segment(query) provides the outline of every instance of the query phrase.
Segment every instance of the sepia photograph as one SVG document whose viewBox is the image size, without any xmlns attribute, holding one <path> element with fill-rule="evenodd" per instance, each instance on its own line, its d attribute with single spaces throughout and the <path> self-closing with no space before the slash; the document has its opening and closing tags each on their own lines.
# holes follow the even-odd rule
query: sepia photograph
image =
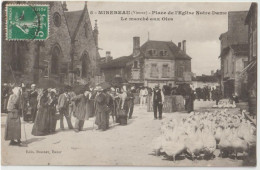
<svg viewBox="0 0 260 170">
<path fill-rule="evenodd" d="M 54 165 L 63 166 L 115 166 L 148 167 L 257 167 L 257 36 L 258 2 L 242 2 L 152 2 L 140 1 L 136 2 L 82 1 L 39 1 L 2 1 L 1 10 L 1 166 L 8 166 Z"/>
</svg>

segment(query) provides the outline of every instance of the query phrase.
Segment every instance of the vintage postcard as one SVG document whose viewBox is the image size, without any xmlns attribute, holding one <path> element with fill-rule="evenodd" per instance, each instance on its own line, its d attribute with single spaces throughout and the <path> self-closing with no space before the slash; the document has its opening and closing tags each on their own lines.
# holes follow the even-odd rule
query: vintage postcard
<svg viewBox="0 0 260 170">
<path fill-rule="evenodd" d="M 257 2 L 140 2 L 55 1 L 2 1 L 1 68 L 1 161 L 2 166 L 19 165 L 67 165 L 112 166 L 203 167 L 229 167 L 256 166 L 257 162 L 256 142 L 257 116 L 257 30 L 258 6 Z"/>
</svg>

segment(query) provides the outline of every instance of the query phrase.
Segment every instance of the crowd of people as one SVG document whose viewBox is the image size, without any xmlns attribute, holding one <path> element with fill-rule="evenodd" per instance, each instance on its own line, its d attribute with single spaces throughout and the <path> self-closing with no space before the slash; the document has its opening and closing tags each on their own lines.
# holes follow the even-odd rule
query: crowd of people
<svg viewBox="0 0 260 170">
<path fill-rule="evenodd" d="M 207 86 L 206 86 L 202 88 L 199 88 L 201 87 L 195 89 L 196 93 L 196 97 L 198 100 L 202 100 L 201 99 L 205 101 L 208 100 L 208 101 L 212 100 L 215 101 L 219 101 L 221 97 L 221 92 L 219 88 L 220 87 L 212 88 L 211 88 Z"/>
<path fill-rule="evenodd" d="M 153 105 L 154 119 L 162 119 L 162 113 L 165 95 L 182 95 L 185 102 L 185 110 L 189 112 L 193 111 L 194 99 L 213 100 L 219 101 L 221 94 L 219 88 L 213 89 L 206 87 L 193 90 L 189 84 L 182 84 L 175 87 L 164 86 L 161 90 L 157 84 L 154 89 L 144 86 L 137 88 L 133 86 L 126 85 L 122 85 L 119 87 L 114 87 L 90 86 L 86 85 L 82 86 L 80 90 L 76 90 L 70 86 L 65 86 L 61 88 L 41 88 L 32 83 L 29 87 L 22 84 L 18 86 L 14 84 L 4 84 L 2 87 L 2 111 L 8 113 L 5 134 L 5 140 L 11 140 L 10 145 L 21 145 L 21 124 L 20 117 L 22 117 L 25 122 L 33 123 L 33 126 L 31 134 L 35 136 L 41 136 L 55 133 L 57 121 L 60 120 L 60 129 L 64 131 L 64 116 L 65 118 L 69 129 L 72 129 L 76 132 L 82 131 L 85 120 L 87 120 L 91 117 L 95 117 L 94 122 L 100 130 L 107 130 L 109 127 L 109 118 L 112 117 L 114 123 L 118 123 L 121 125 L 126 125 L 128 119 L 131 119 L 134 110 L 135 98 L 135 94 L 139 94 L 140 102 L 140 108 L 146 105 L 147 97 L 151 95 L 151 102 Z M 72 116 L 75 117 L 75 125 L 73 125 L 71 120 Z"/>
<path fill-rule="evenodd" d="M 127 125 L 127 120 L 132 118 L 134 107 L 134 97 L 133 93 L 134 87 L 129 88 L 125 84 L 120 88 L 106 87 L 108 88 L 102 88 L 102 86 L 96 86 L 95 88 L 91 86 L 82 86 L 81 90 L 77 90 L 77 94 L 70 85 L 62 88 L 50 88 L 46 89 L 42 88 L 37 88 L 36 84 L 32 84 L 30 88 L 26 88 L 23 84 L 19 86 L 4 84 L 2 95 L 3 102 L 2 109 L 3 111 L 7 112 L 7 119 L 5 131 L 5 140 L 10 140 L 10 145 L 22 146 L 21 139 L 21 123 L 20 116 L 26 122 L 33 123 L 33 126 L 31 134 L 35 136 L 41 136 L 55 133 L 57 120 L 60 120 L 60 129 L 64 131 L 64 116 L 68 124 L 68 128 L 78 132 L 83 130 L 84 122 L 91 117 L 95 117 L 94 122 L 97 126 L 97 129 L 104 131 L 109 128 L 109 117 L 112 116 L 114 122 L 118 123 L 121 125 Z M 71 119 L 73 115 L 76 119 L 74 127 L 71 120 Z"/>
</svg>

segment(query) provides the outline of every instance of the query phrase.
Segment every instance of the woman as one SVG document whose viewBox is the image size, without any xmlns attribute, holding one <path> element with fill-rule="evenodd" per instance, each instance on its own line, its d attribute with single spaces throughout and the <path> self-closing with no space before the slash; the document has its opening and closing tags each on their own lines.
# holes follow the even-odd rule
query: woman
<svg viewBox="0 0 260 170">
<path fill-rule="evenodd" d="M 54 133 L 56 129 L 56 125 L 57 119 L 55 113 L 56 115 L 56 107 L 57 103 L 56 90 L 54 89 L 50 89 L 49 94 L 48 108 L 48 112 L 50 115 L 49 120 L 50 118 L 49 123 L 50 126 L 49 131 L 50 133 Z"/>
<path fill-rule="evenodd" d="M 102 129 L 104 131 L 108 129 L 109 127 L 109 116 L 110 110 L 108 106 L 107 105 L 107 97 L 105 93 L 104 95 L 103 89 L 101 87 L 97 87 L 96 89 L 97 93 L 95 100 L 95 111 L 96 119 L 95 123 L 98 127 L 98 129 Z"/>
<path fill-rule="evenodd" d="M 39 99 L 37 115 L 36 114 L 35 122 L 33 126 L 32 133 L 32 135 L 37 136 L 41 136 L 48 135 L 50 130 L 50 115 L 48 107 L 49 105 L 49 100 L 47 88 L 42 91 L 41 97 Z"/>
<path fill-rule="evenodd" d="M 5 140 L 10 140 L 10 144 L 8 145 L 16 145 L 21 146 L 21 124 L 19 112 L 20 96 L 20 91 L 19 87 L 14 87 L 12 90 L 13 94 L 10 95 L 7 105 L 7 114 L 8 112 L 7 118 L 5 132 Z M 16 139 L 17 141 L 17 142 L 15 141 Z"/>
<path fill-rule="evenodd" d="M 119 103 L 118 118 L 118 123 L 121 125 L 126 125 L 127 123 L 127 116 L 129 108 L 128 107 L 128 99 L 126 86 L 123 86 L 122 91 L 123 92 L 118 94 L 119 98 Z"/>
<path fill-rule="evenodd" d="M 76 117 L 75 128 L 75 132 L 83 131 L 84 121 L 89 119 L 89 112 L 87 112 L 87 103 L 89 99 L 90 91 L 88 90 L 84 92 L 84 94 L 81 94 L 74 97 L 71 100 L 75 102 L 75 109 L 74 116 Z"/>
</svg>

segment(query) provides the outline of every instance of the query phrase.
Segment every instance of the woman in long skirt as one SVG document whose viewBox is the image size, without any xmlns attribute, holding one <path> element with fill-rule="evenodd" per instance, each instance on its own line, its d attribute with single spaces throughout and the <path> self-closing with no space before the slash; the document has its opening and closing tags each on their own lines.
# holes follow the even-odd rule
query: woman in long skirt
<svg viewBox="0 0 260 170">
<path fill-rule="evenodd" d="M 21 124 L 19 111 L 19 107 L 20 101 L 19 103 L 20 97 L 20 91 L 18 87 L 16 87 L 12 90 L 14 94 L 10 95 L 7 105 L 7 114 L 8 112 L 7 118 L 5 132 L 5 140 L 11 140 L 10 145 L 17 145 L 21 146 Z M 15 141 L 16 140 L 18 141 Z"/>
<path fill-rule="evenodd" d="M 98 91 L 95 100 L 95 111 L 96 119 L 95 123 L 98 127 L 98 129 L 102 129 L 103 131 L 108 129 L 109 127 L 109 116 L 110 110 L 108 106 L 107 105 L 107 97 L 105 93 L 104 95 L 103 89 L 101 87 L 97 87 L 96 91 L 97 90 Z"/>
<path fill-rule="evenodd" d="M 57 99 L 55 95 L 56 95 L 56 91 L 55 89 L 51 89 L 49 93 L 48 111 L 50 115 L 50 123 L 49 121 L 50 127 L 49 132 L 52 133 L 54 133 L 56 129 L 56 127 L 57 119 L 55 115 L 56 113 L 56 109 Z"/>
<path fill-rule="evenodd" d="M 42 91 L 42 96 L 39 100 L 38 109 L 34 125 L 33 124 L 32 135 L 37 136 L 43 136 L 49 134 L 50 128 L 50 114 L 48 110 L 48 103 L 49 101 L 48 96 L 48 92 L 46 89 Z"/>
</svg>

